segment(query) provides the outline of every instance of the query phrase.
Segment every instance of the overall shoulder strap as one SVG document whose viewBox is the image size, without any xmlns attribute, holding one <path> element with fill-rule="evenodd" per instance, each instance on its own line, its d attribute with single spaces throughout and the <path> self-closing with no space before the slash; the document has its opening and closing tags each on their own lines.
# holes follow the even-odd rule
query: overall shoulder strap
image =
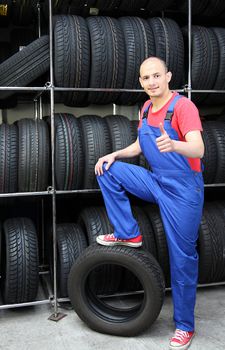
<svg viewBox="0 0 225 350">
<path fill-rule="evenodd" d="M 166 120 L 167 120 L 171 121 L 172 119 L 173 114 L 175 105 L 179 99 L 183 97 L 182 95 L 177 95 L 172 101 L 169 106 L 167 112 L 165 119 Z"/>
<path fill-rule="evenodd" d="M 148 116 L 148 112 L 150 107 L 152 103 L 150 102 L 147 106 L 143 112 L 143 114 L 142 119 L 146 118 L 146 120 Z"/>
</svg>

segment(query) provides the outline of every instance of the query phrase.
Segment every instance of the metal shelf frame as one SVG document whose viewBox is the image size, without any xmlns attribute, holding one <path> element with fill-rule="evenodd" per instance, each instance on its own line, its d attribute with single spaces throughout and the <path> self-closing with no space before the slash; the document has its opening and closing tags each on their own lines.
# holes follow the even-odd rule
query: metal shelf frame
<svg viewBox="0 0 225 350">
<path fill-rule="evenodd" d="M 144 93 L 143 89 L 127 89 L 105 88 L 80 88 L 58 87 L 54 86 L 54 75 L 53 52 L 53 14 L 52 0 L 48 0 L 49 4 L 49 33 L 50 71 L 50 81 L 46 82 L 44 86 L 35 87 L 13 86 L 0 86 L 0 91 L 4 90 L 21 91 L 25 91 L 29 93 L 37 92 L 37 94 L 34 98 L 34 102 L 36 102 L 36 107 L 35 118 L 38 118 L 37 105 L 38 100 L 41 98 L 42 94 L 47 92 L 50 93 L 50 106 L 51 128 L 51 167 L 52 171 L 51 186 L 48 187 L 46 191 L 34 192 L 1 193 L 0 198 L 14 197 L 51 196 L 52 202 L 53 249 L 53 294 L 49 295 L 49 299 L 41 300 L 30 302 L 15 304 L 0 305 L 0 309 L 6 309 L 20 307 L 46 304 L 50 304 L 54 310 L 53 314 L 50 319 L 55 320 L 59 319 L 58 307 L 60 302 L 68 302 L 69 298 L 58 298 L 57 291 L 57 253 L 56 230 L 56 220 L 57 216 L 56 205 L 56 196 L 68 194 L 78 195 L 87 194 L 96 194 L 101 192 L 100 189 L 62 190 L 56 190 L 55 183 L 55 135 L 54 114 L 55 110 L 54 95 L 55 91 L 67 91 L 106 92 L 127 92 L 134 93 L 138 92 Z M 191 41 L 192 13 L 191 8 L 192 0 L 188 0 L 188 83 L 182 89 L 176 89 L 176 92 L 187 93 L 189 100 L 191 97 L 192 93 L 217 93 L 225 94 L 225 90 L 196 90 L 192 89 L 191 64 L 191 57 L 192 53 L 191 48 Z M 38 12 L 38 36 L 41 36 L 40 4 L 38 0 L 37 6 Z M 219 183 L 217 184 L 205 184 L 206 188 L 224 187 L 225 183 Z M 40 115 L 42 114 L 42 101 L 40 101 L 39 109 Z M 213 283 L 205 286 L 221 285 Z M 200 288 L 203 285 L 199 285 Z"/>
</svg>

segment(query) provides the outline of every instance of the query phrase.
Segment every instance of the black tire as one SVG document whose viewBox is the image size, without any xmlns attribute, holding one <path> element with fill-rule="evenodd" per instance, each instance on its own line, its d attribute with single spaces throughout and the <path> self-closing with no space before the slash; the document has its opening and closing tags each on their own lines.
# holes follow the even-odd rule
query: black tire
<svg viewBox="0 0 225 350">
<path fill-rule="evenodd" d="M 122 0 L 121 2 L 120 0 L 119 11 L 123 11 L 127 12 L 132 11 L 137 11 L 141 9 L 146 8 L 146 6 L 148 2 L 148 0 L 138 0 L 140 1 L 132 0 Z"/>
<path fill-rule="evenodd" d="M 79 225 L 71 223 L 58 224 L 56 228 L 57 240 L 57 250 L 58 254 L 57 259 L 57 270 L 59 293 L 59 297 L 67 297 L 68 293 L 67 289 L 68 277 L 70 270 L 73 264 L 79 256 L 84 250 L 87 246 L 86 238 L 84 233 Z"/>
<path fill-rule="evenodd" d="M 91 328 L 99 332 L 121 336 L 134 336 L 142 332 L 151 326 L 157 318 L 162 307 L 164 296 L 164 282 L 161 270 L 156 260 L 148 253 L 142 250 L 122 247 L 104 247 L 93 245 L 86 249 L 80 256 L 73 266 L 70 272 L 68 282 L 68 291 L 71 302 L 74 309 L 82 320 Z M 139 294 L 139 303 L 133 307 L 124 308 L 108 304 L 104 299 L 100 299 L 91 289 L 88 282 L 88 279 L 95 268 L 107 264 L 120 266 L 132 272 L 138 279 L 143 287 L 144 295 Z"/>
<path fill-rule="evenodd" d="M 209 121 L 208 124 L 211 129 L 214 139 L 214 143 L 216 144 L 217 150 L 217 163 L 215 176 L 214 181 L 216 183 L 224 183 L 225 181 L 225 127 L 223 122 L 219 122 Z"/>
<path fill-rule="evenodd" d="M 87 88 L 89 85 L 90 63 L 90 41 L 88 28 L 85 19 L 79 16 L 68 16 L 62 15 L 58 16 L 54 27 L 54 54 L 55 76 L 56 85 L 62 87 L 83 88 Z M 66 91 L 63 95 L 65 105 L 70 106 L 83 106 L 87 105 L 87 92 L 77 92 L 79 91 L 72 92 Z"/>
<path fill-rule="evenodd" d="M 2 124 L 0 127 L 0 193 L 5 193 L 16 192 L 17 190 L 18 164 L 18 132 L 16 126 L 12 125 Z"/>
<path fill-rule="evenodd" d="M 139 81 L 139 69 L 141 64 L 147 57 L 151 56 L 155 56 L 155 45 L 154 36 L 152 30 L 147 21 L 138 17 L 132 17 L 128 16 L 119 18 L 119 22 L 121 26 L 123 32 L 125 47 L 126 61 L 124 83 L 123 88 L 128 89 L 141 89 Z M 146 95 L 143 93 L 121 93 L 118 100 L 118 104 L 125 105 L 131 105 L 144 100 Z"/>
<path fill-rule="evenodd" d="M 203 132 L 202 135 L 205 148 L 204 156 L 202 160 L 203 162 L 204 168 L 203 173 L 204 183 L 209 184 L 214 182 L 217 169 L 217 147 L 212 130 L 209 123 L 207 122 L 203 122 L 202 124 L 203 128 Z"/>
<path fill-rule="evenodd" d="M 165 61 L 168 68 L 173 73 L 172 78 L 170 84 L 170 89 L 180 88 L 183 83 L 184 55 L 184 43 L 182 34 L 181 30 L 178 25 L 174 20 L 167 18 L 154 17 L 148 20 L 148 22 L 152 29 L 154 36 L 155 42 L 156 56 L 159 57 Z"/>
<path fill-rule="evenodd" d="M 18 172 L 18 188 L 19 192 L 39 191 L 43 191 L 47 189 L 48 180 L 49 172 L 49 154 L 50 150 L 49 139 L 49 134 L 46 122 L 42 120 L 22 119 L 17 122 L 19 133 L 19 149 Z"/>
<path fill-rule="evenodd" d="M 38 244 L 36 231 L 33 222 L 27 218 L 13 218 L 5 221 L 3 226 L 2 245 L 2 251 L 1 264 L 2 268 L 1 283 L 2 295 L 4 303 L 8 304 L 34 301 L 36 297 L 38 289 Z"/>
<path fill-rule="evenodd" d="M 111 11 L 117 9 L 118 9 L 119 6 L 121 2 L 121 0 L 99 0 L 95 1 L 95 3 L 94 7 L 95 7 L 102 11 Z"/>
<path fill-rule="evenodd" d="M 224 281 L 225 275 L 224 268 L 225 264 L 224 257 L 224 218 L 222 218 L 218 210 L 216 203 L 211 202 L 206 204 L 204 208 L 205 218 L 207 222 L 209 229 L 210 234 L 208 238 L 211 250 L 211 255 L 210 259 L 211 261 L 210 274 L 206 275 L 204 283 L 208 283 Z M 210 261 L 206 262 L 209 266 Z M 209 253 L 207 257 L 209 259 Z M 206 249 L 209 251 L 209 248 Z M 200 252 L 201 255 L 201 249 Z"/>
<path fill-rule="evenodd" d="M 35 6 L 37 2 L 38 1 L 32 0 L 15 0 L 17 1 L 12 1 L 12 21 L 14 25 L 19 25 L 17 26 L 23 25 L 21 26 L 26 26 L 30 24 L 34 21 L 35 17 Z"/>
<path fill-rule="evenodd" d="M 81 133 L 79 124 L 77 118 L 71 114 L 63 113 L 65 114 L 57 113 L 55 116 L 55 155 L 56 181 L 57 189 L 62 190 L 74 190 L 82 188 L 84 169 L 84 158 L 81 137 Z"/>
<path fill-rule="evenodd" d="M 215 16 L 217 17 L 221 15 L 225 10 L 225 4 L 224 0 L 210 0 L 207 2 L 207 6 L 204 10 L 202 14 L 202 15 L 207 16 L 211 16 L 209 17 Z"/>
<path fill-rule="evenodd" d="M 124 116 L 120 115 L 108 115 L 104 118 L 108 126 L 110 135 L 110 139 L 112 147 L 112 152 L 122 149 L 130 145 L 134 142 L 132 132 L 133 132 L 131 124 L 128 118 Z M 134 164 L 138 164 L 138 157 L 133 157 L 135 158 L 126 158 L 120 160 L 122 161 Z"/>
<path fill-rule="evenodd" d="M 193 25 L 192 28 L 192 73 L 192 88 L 198 90 L 205 89 L 203 90 L 213 89 L 216 79 L 218 71 L 219 63 L 219 48 L 218 43 L 216 37 L 214 33 L 211 29 L 200 26 Z M 208 94 L 204 93 L 199 94 L 193 93 L 192 100 L 196 103 L 202 103 L 208 96 Z M 188 36 L 188 31 L 187 27 L 183 28 L 183 32 L 186 37 Z M 204 73 L 207 71 L 207 74 Z"/>
<path fill-rule="evenodd" d="M 210 228 L 207 221 L 206 217 L 204 217 L 208 214 L 203 210 L 203 213 L 199 229 L 199 235 L 197 247 L 198 252 L 199 256 L 199 271 L 198 282 L 203 284 L 204 283 L 209 283 L 211 279 L 211 271 L 213 264 L 212 250 L 211 241 L 211 235 Z"/>
<path fill-rule="evenodd" d="M 124 47 L 124 43 L 122 31 L 120 26 L 118 20 L 108 17 L 97 16 L 95 17 L 88 17 L 87 22 L 89 30 L 91 43 L 91 53 L 92 61 L 90 78 L 90 82 L 89 86 L 92 88 L 122 88 L 124 81 L 125 52 Z M 118 92 L 111 93 L 105 92 L 89 92 L 88 99 L 89 103 L 101 104 L 116 103 L 119 96 Z"/>
<path fill-rule="evenodd" d="M 148 3 L 146 7 L 146 10 L 153 12 L 156 11 L 161 11 L 166 9 L 171 6 L 174 2 L 174 0 L 159 0 L 161 1 L 155 0 L 148 0 Z"/>
<path fill-rule="evenodd" d="M 200 0 L 196 1 L 192 1 L 191 5 L 192 7 L 192 14 L 194 15 L 198 14 L 202 14 L 202 13 L 207 6 L 209 2 L 209 0 Z M 179 11 L 186 13 L 188 13 L 188 0 L 176 0 L 176 6 Z"/>
<path fill-rule="evenodd" d="M 154 233 L 152 226 L 145 211 L 141 208 L 136 206 L 132 206 L 132 211 L 135 218 L 137 220 L 140 231 L 140 233 L 143 237 L 143 245 L 142 247 L 150 253 L 156 258 L 157 258 L 156 246 L 155 242 Z"/>
<path fill-rule="evenodd" d="M 96 242 L 96 236 L 111 233 L 113 232 L 113 228 L 110 223 L 107 215 L 105 207 L 89 207 L 82 210 L 79 216 L 78 221 L 86 234 L 88 238 L 88 243 L 89 245 Z M 89 279 L 90 286 L 96 293 L 101 294 L 109 294 L 118 291 L 121 283 L 122 272 L 120 268 L 115 268 L 115 266 L 107 265 L 106 266 L 102 266 L 95 270 L 95 271 Z"/>
<path fill-rule="evenodd" d="M 225 90 L 225 82 L 223 78 L 224 75 L 225 77 L 225 59 L 224 61 L 225 53 L 225 28 L 210 28 L 214 34 L 217 40 L 218 46 L 218 51 L 219 58 L 218 67 L 218 71 L 215 82 L 213 88 L 215 90 Z M 224 94 L 216 93 L 218 94 L 214 93 L 213 94 L 209 94 L 206 101 L 207 105 L 218 104 L 224 104 L 225 98 Z"/>
<path fill-rule="evenodd" d="M 156 258 L 163 271 L 166 284 L 167 287 L 171 286 L 170 285 L 170 268 L 169 255 L 167 243 L 166 236 L 164 228 L 159 209 L 157 206 L 151 205 L 145 206 L 145 210 L 149 218 L 153 228 L 156 246 L 157 258 Z"/>
<path fill-rule="evenodd" d="M 111 148 L 109 132 L 107 125 L 104 119 L 98 116 L 92 115 L 84 115 L 78 118 L 80 124 L 82 136 L 83 150 L 84 152 L 85 162 L 84 183 L 83 181 L 84 188 L 89 189 L 99 188 L 94 171 L 94 167 L 99 158 L 111 152 Z"/>
<path fill-rule="evenodd" d="M 30 44 L 22 50 L 9 58 L 0 65 L 0 86 L 26 86 L 38 77 L 45 73 L 49 68 L 50 63 L 49 58 L 49 36 L 46 35 L 41 37 Z M 11 91 L 0 91 L 0 98 L 2 99 L 12 95 L 15 92 Z"/>
</svg>

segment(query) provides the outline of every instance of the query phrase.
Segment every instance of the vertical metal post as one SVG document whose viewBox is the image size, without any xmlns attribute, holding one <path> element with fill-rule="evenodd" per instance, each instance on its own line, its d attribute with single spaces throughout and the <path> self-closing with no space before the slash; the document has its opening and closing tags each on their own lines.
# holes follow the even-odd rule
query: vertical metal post
<svg viewBox="0 0 225 350">
<path fill-rule="evenodd" d="M 116 105 L 117 104 L 113 103 L 113 115 L 116 115 L 117 110 Z"/>
<path fill-rule="evenodd" d="M 50 64 L 50 103 L 51 125 L 51 152 L 52 158 L 51 156 L 52 162 L 52 189 L 53 187 L 52 196 L 52 213 L 53 235 L 53 274 L 54 284 L 53 288 L 54 294 L 54 301 L 53 299 L 54 307 L 54 317 L 57 318 L 58 311 L 57 300 L 57 273 L 56 269 L 57 263 L 56 237 L 56 202 L 55 179 L 55 160 L 54 162 L 55 154 L 55 139 L 54 116 L 54 86 L 53 63 L 53 36 L 52 13 L 52 0 L 49 0 L 49 32 Z"/>
<path fill-rule="evenodd" d="M 40 3 L 38 0 L 37 5 L 38 20 L 38 38 L 42 37 L 41 36 L 41 15 L 40 11 L 41 7 L 40 8 Z"/>
<path fill-rule="evenodd" d="M 37 4 L 38 21 L 38 38 L 42 37 L 41 36 L 41 8 L 40 1 L 38 1 Z M 39 100 L 39 119 L 42 119 L 43 117 L 43 112 L 42 99 L 42 95 L 40 95 Z"/>
<path fill-rule="evenodd" d="M 192 13 L 191 9 L 192 1 L 190 0 L 188 0 L 188 98 L 191 99 L 191 90 L 192 86 L 191 73 L 192 65 L 191 67 L 192 53 L 192 38 L 191 34 L 192 18 Z"/>
<path fill-rule="evenodd" d="M 41 260 L 41 264 L 45 265 L 45 224 L 44 226 L 45 215 L 44 200 L 42 197 L 41 202 L 41 228 L 42 238 L 41 242 L 42 242 Z"/>
<path fill-rule="evenodd" d="M 34 101 L 34 119 L 37 120 L 38 116 L 38 102 L 36 98 Z"/>
</svg>

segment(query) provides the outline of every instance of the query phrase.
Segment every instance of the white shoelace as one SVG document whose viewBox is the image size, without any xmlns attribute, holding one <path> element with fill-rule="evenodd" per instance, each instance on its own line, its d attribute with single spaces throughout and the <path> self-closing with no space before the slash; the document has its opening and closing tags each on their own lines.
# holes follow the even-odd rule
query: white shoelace
<svg viewBox="0 0 225 350">
<path fill-rule="evenodd" d="M 115 238 L 113 239 L 118 240 L 114 235 L 114 233 L 110 233 L 112 234 L 108 234 L 107 233 L 106 238 Z"/>
<path fill-rule="evenodd" d="M 177 329 L 175 332 L 173 339 L 176 339 L 182 342 L 184 338 L 190 338 L 189 333 L 186 331 L 181 330 Z"/>
</svg>

